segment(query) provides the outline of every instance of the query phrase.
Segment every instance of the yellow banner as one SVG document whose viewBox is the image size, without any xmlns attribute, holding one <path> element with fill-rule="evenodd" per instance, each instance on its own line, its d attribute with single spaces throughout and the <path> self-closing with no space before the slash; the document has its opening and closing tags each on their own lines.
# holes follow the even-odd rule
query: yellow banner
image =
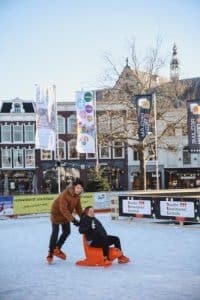
<svg viewBox="0 0 200 300">
<path fill-rule="evenodd" d="M 49 194 L 47 195 L 32 195 L 14 196 L 14 214 L 17 215 L 24 214 L 45 213 L 49 213 L 53 201 L 56 197 L 58 195 L 54 194 L 50 195 Z M 81 203 L 83 208 L 89 205 L 94 205 L 94 194 L 92 193 L 84 193 L 81 197 Z"/>
</svg>

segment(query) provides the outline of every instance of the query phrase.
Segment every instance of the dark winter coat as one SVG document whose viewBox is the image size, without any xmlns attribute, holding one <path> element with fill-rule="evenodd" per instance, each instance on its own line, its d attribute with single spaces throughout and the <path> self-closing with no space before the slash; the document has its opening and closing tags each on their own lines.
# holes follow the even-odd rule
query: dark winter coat
<svg viewBox="0 0 200 300">
<path fill-rule="evenodd" d="M 75 211 L 80 217 L 82 213 L 82 211 L 83 213 L 80 201 L 80 196 L 75 194 L 74 192 L 74 188 L 72 187 L 68 187 L 55 199 L 52 205 L 51 210 L 51 221 L 55 224 L 65 224 L 74 220 L 74 216 L 71 214 Z"/>
<path fill-rule="evenodd" d="M 88 216 L 89 215 L 86 215 L 82 217 L 79 228 L 79 232 L 86 235 L 86 239 L 89 241 L 93 241 L 98 239 L 100 237 L 106 238 L 107 237 L 107 233 L 100 221 L 97 218 Z"/>
</svg>

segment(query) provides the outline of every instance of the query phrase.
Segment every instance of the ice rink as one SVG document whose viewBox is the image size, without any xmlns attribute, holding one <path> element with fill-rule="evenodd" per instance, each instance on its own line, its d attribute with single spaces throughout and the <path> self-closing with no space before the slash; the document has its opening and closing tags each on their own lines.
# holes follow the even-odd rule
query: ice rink
<svg viewBox="0 0 200 300">
<path fill-rule="evenodd" d="M 111 222 L 110 214 L 96 214 L 109 234 L 120 236 L 125 255 L 129 256 L 131 260 L 130 264 L 120 265 L 115 261 L 110 268 L 96 267 L 76 267 L 75 262 L 84 257 L 82 245 L 82 238 L 75 226 L 71 225 L 72 233 L 63 247 L 63 251 L 67 254 L 67 261 L 62 261 L 55 257 L 53 265 L 48 265 L 46 261 L 51 225 L 48 216 L 36 216 L 13 219 L 0 220 L 0 300 L 79 300 L 83 299 L 88 300 L 187 300 L 200 300 L 200 225 L 187 225 L 183 226 L 172 224 L 157 223 L 150 220 L 138 219 L 130 222 L 126 219 Z"/>
</svg>

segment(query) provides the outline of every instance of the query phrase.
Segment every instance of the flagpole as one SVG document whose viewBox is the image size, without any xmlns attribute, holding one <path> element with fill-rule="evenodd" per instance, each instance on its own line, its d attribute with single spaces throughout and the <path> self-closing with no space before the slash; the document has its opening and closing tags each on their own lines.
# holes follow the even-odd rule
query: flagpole
<svg viewBox="0 0 200 300">
<path fill-rule="evenodd" d="M 156 169 L 156 188 L 158 191 L 159 187 L 159 172 L 158 155 L 158 150 L 157 133 L 157 114 L 156 99 L 156 95 L 157 94 L 153 93 L 153 97 L 154 109 L 154 123 L 155 121 L 154 125 L 155 129 L 154 135 L 155 139 L 155 147 Z"/>
<path fill-rule="evenodd" d="M 56 159 L 57 174 L 58 178 L 58 191 L 59 195 L 61 193 L 61 189 L 60 174 L 60 162 L 59 145 L 59 141 L 58 124 L 58 120 L 57 109 L 56 92 L 56 87 L 57 86 L 53 85 L 53 92 L 55 97 L 55 101 L 56 117 L 56 148 L 54 152 L 54 155 Z"/>
<path fill-rule="evenodd" d="M 93 91 L 94 97 L 94 104 L 95 112 L 94 116 L 95 120 L 94 119 L 95 123 L 95 144 L 96 160 L 96 168 L 98 171 L 99 167 L 99 160 L 98 145 L 98 133 L 97 128 L 98 130 L 97 121 L 96 106 L 96 91 Z"/>
</svg>

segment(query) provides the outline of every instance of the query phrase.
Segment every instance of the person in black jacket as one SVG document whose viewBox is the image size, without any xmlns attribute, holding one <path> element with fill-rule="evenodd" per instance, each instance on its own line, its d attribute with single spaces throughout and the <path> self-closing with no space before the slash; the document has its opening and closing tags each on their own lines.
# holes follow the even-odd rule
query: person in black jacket
<svg viewBox="0 0 200 300">
<path fill-rule="evenodd" d="M 112 244 L 113 245 L 120 250 L 122 250 L 120 241 L 119 237 L 110 235 L 109 236 L 100 221 L 95 217 L 94 213 L 94 209 L 91 205 L 85 208 L 85 209 L 80 222 L 79 231 L 81 234 L 85 234 L 88 244 L 93 247 L 102 248 L 105 260 L 109 260 L 109 248 Z M 129 258 L 123 255 L 118 258 L 118 262 L 121 263 L 125 263 L 129 262 Z"/>
</svg>

